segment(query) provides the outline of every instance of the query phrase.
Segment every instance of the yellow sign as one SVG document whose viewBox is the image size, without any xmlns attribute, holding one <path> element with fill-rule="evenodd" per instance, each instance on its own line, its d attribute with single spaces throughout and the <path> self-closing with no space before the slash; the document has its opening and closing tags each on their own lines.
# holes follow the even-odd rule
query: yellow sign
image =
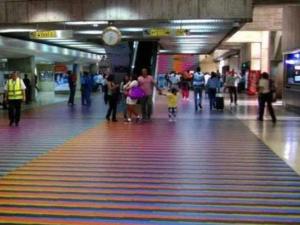
<svg viewBox="0 0 300 225">
<path fill-rule="evenodd" d="M 156 37 L 161 36 L 169 36 L 171 34 L 170 29 L 164 28 L 154 28 L 149 30 L 149 35 L 152 36 Z"/>
<path fill-rule="evenodd" d="M 189 30 L 183 29 L 176 29 L 176 36 L 183 36 L 187 35 L 188 31 Z"/>
<path fill-rule="evenodd" d="M 184 29 L 178 29 L 162 28 L 151 28 L 153 29 L 149 29 L 147 33 L 151 36 L 153 37 L 157 37 L 172 36 L 183 36 L 187 34 L 188 32 L 188 30 Z"/>
<path fill-rule="evenodd" d="M 30 34 L 30 38 L 35 39 L 44 39 L 57 38 L 57 34 L 56 30 L 53 30 L 49 31 L 39 31 L 33 32 Z"/>
</svg>

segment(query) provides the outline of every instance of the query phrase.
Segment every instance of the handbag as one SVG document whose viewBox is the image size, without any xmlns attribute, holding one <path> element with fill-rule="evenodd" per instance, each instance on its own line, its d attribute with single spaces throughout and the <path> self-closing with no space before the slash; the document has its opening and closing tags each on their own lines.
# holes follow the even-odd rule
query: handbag
<svg viewBox="0 0 300 225">
<path fill-rule="evenodd" d="M 131 99 L 135 99 L 134 100 L 143 98 L 145 95 L 145 93 L 143 89 L 138 86 L 134 87 L 133 87 L 129 90 L 128 94 Z"/>
</svg>

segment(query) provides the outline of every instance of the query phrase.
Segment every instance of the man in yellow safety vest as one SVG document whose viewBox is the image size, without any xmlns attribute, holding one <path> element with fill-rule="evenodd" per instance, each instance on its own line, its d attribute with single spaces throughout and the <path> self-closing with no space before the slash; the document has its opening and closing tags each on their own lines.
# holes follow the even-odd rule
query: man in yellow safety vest
<svg viewBox="0 0 300 225">
<path fill-rule="evenodd" d="M 26 100 L 25 93 L 26 86 L 21 78 L 19 78 L 17 72 L 14 72 L 11 76 L 10 78 L 5 85 L 6 99 L 8 101 L 9 107 L 9 121 L 10 121 L 9 125 L 11 126 L 15 123 L 16 126 L 20 125 L 19 124 L 21 113 L 21 103 Z"/>
</svg>

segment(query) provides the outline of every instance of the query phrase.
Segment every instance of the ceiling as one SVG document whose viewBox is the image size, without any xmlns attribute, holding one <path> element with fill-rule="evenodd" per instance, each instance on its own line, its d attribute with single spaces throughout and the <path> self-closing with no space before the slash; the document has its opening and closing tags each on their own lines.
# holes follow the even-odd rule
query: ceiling
<svg viewBox="0 0 300 225">
<path fill-rule="evenodd" d="M 101 37 L 102 32 L 107 26 L 112 25 L 120 29 L 123 41 L 140 40 L 138 41 L 157 40 L 160 45 L 160 53 L 171 54 L 175 53 L 194 54 L 207 54 L 216 49 L 225 38 L 232 34 L 242 26 L 245 22 L 236 20 L 221 20 L 204 19 L 200 20 L 182 20 L 160 21 L 116 21 L 112 22 L 104 21 L 86 21 L 54 23 L 26 24 L 22 24 L 11 26 L 0 26 L 0 33 L 3 35 L 29 40 L 29 31 L 40 30 L 73 30 L 73 38 L 54 40 L 34 40 L 39 42 L 75 49 L 81 50 L 98 54 L 112 54 L 112 48 L 107 48 L 103 43 Z M 164 36 L 150 36 L 148 30 L 153 29 L 167 29 L 174 33 L 178 30 L 186 30 L 185 34 L 181 36 L 172 35 Z"/>
<path fill-rule="evenodd" d="M 35 56 L 35 60 L 38 62 L 64 62 L 81 63 L 85 64 L 86 63 L 94 63 L 98 62 L 104 58 L 99 55 L 81 51 L 68 49 L 69 48 L 63 48 L 30 41 L 26 41 L 0 36 L 0 58 L 22 58 L 26 57 Z"/>
</svg>

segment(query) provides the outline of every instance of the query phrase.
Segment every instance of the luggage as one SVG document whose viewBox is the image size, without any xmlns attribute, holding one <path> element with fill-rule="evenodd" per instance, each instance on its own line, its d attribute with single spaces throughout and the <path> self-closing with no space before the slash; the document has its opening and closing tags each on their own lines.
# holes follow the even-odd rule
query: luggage
<svg viewBox="0 0 300 225">
<path fill-rule="evenodd" d="M 219 93 L 216 94 L 216 99 L 215 106 L 217 110 L 223 111 L 224 109 L 224 98 L 223 94 Z"/>
</svg>

